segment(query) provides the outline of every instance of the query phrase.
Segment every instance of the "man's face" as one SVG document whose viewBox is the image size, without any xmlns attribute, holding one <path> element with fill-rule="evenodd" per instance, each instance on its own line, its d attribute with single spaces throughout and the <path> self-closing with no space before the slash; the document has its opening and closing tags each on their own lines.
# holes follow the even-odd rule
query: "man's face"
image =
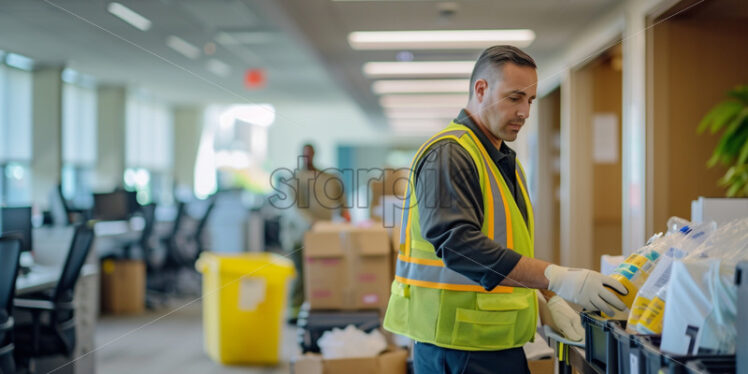
<svg viewBox="0 0 748 374">
<path fill-rule="evenodd" d="M 480 111 L 478 115 L 484 126 L 488 128 L 491 134 L 504 141 L 514 141 L 529 115 L 530 106 L 536 96 L 537 74 L 534 68 L 527 66 L 519 66 L 512 63 L 508 63 L 503 66 L 501 71 L 495 71 L 485 79 L 485 87 L 481 88 L 481 84 L 476 82 L 475 98 L 478 100 Z"/>
</svg>

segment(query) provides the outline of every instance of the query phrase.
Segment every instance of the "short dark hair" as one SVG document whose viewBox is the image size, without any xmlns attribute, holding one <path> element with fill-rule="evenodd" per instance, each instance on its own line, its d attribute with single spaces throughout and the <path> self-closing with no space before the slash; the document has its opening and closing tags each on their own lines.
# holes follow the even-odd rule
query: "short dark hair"
<svg viewBox="0 0 748 374">
<path fill-rule="evenodd" d="M 535 61 L 528 54 L 516 47 L 509 45 L 497 45 L 485 49 L 477 60 L 473 69 L 470 80 L 470 98 L 473 94 L 475 81 L 478 79 L 478 76 L 486 67 L 490 65 L 496 68 L 500 68 L 508 62 L 521 66 L 528 66 L 533 68 L 537 68 Z"/>
</svg>

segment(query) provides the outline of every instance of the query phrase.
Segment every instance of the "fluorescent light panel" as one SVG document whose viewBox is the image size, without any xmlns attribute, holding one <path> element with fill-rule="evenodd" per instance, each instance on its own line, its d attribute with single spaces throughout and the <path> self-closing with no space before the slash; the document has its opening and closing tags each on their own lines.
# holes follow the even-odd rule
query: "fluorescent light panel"
<svg viewBox="0 0 748 374">
<path fill-rule="evenodd" d="M 528 29 L 506 29 L 504 30 L 439 30 L 417 31 L 359 31 L 350 33 L 348 37 L 349 44 L 353 49 L 362 50 L 386 50 L 407 49 L 411 50 L 428 49 L 480 49 L 499 44 L 511 44 L 521 48 L 529 46 L 535 40 L 535 33 Z"/>
<path fill-rule="evenodd" d="M 226 77 L 231 73 L 231 69 L 229 65 L 219 60 L 215 59 L 209 59 L 206 65 L 206 68 L 213 73 L 219 76 Z"/>
<path fill-rule="evenodd" d="M 392 108 L 385 110 L 385 115 L 388 119 L 399 120 L 422 119 L 444 119 L 449 120 L 457 117 L 461 109 L 461 106 L 456 106 L 454 107 L 428 108 Z"/>
<path fill-rule="evenodd" d="M 259 44 L 268 44 L 278 41 L 278 33 L 259 31 L 245 31 L 243 32 L 220 32 L 215 36 L 215 40 L 219 43 L 225 45 Z"/>
<path fill-rule="evenodd" d="M 385 109 L 408 108 L 441 108 L 446 107 L 455 108 L 464 106 L 468 100 L 468 95 L 452 94 L 435 94 L 433 95 L 385 95 L 380 98 L 380 105 Z"/>
<path fill-rule="evenodd" d="M 448 125 L 446 122 L 434 120 L 420 120 L 416 121 L 412 120 L 390 120 L 389 123 L 390 128 L 396 133 L 400 135 L 425 135 L 432 134 Z"/>
<path fill-rule="evenodd" d="M 196 46 L 176 36 L 170 36 L 166 38 L 166 44 L 171 48 L 188 58 L 192 59 L 196 59 L 201 55 L 201 50 Z"/>
<path fill-rule="evenodd" d="M 440 80 L 385 80 L 375 81 L 372 85 L 372 91 L 377 94 L 410 93 L 466 93 L 469 89 L 469 79 L 444 79 Z"/>
<path fill-rule="evenodd" d="M 30 58 L 18 54 L 12 53 L 8 53 L 5 57 L 5 63 L 9 66 L 19 69 L 27 71 L 31 71 L 33 69 L 34 61 Z"/>
<path fill-rule="evenodd" d="M 410 77 L 469 77 L 472 71 L 475 61 L 410 61 L 408 62 L 369 62 L 363 65 L 363 71 L 366 76 L 374 78 L 379 77 L 383 78 Z"/>
<path fill-rule="evenodd" d="M 108 4 L 107 10 L 112 14 L 136 28 L 142 31 L 147 31 L 151 26 L 151 21 L 145 17 L 125 6 L 116 2 L 112 2 Z"/>
</svg>

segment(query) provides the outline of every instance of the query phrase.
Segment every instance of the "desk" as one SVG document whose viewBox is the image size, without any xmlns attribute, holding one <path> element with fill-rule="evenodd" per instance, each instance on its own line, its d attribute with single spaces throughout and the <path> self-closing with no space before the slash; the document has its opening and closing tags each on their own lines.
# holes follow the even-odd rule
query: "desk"
<svg viewBox="0 0 748 374">
<path fill-rule="evenodd" d="M 16 281 L 16 296 L 20 296 L 38 292 L 54 288 L 58 281 L 61 274 L 61 270 L 55 267 L 39 265 L 33 265 L 30 272 L 25 275 L 19 275 Z M 97 266 L 90 264 L 85 264 L 81 271 L 80 279 L 99 273 Z"/>
</svg>

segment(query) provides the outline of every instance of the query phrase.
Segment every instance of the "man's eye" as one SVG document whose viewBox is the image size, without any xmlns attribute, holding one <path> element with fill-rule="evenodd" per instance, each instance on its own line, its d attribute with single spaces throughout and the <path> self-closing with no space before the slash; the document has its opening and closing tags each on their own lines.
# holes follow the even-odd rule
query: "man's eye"
<svg viewBox="0 0 748 374">
<path fill-rule="evenodd" d="M 512 102 L 516 102 L 520 99 L 517 97 L 509 97 L 509 98 Z"/>
</svg>

